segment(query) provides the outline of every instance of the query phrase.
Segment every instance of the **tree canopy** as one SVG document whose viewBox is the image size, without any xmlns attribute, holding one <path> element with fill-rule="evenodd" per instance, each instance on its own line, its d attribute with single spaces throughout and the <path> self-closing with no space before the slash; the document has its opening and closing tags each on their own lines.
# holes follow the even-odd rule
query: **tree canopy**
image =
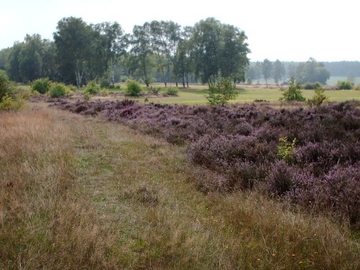
<svg viewBox="0 0 360 270">
<path fill-rule="evenodd" d="M 14 44 L 12 48 L 0 54 L 0 64 L 5 67 L 11 79 L 20 82 L 29 82 L 41 77 L 48 77 L 54 80 L 81 86 L 92 80 L 109 79 L 114 83 L 116 77 L 125 76 L 143 80 L 147 86 L 154 80 L 163 81 L 165 85 L 170 81 L 182 81 L 183 86 L 189 82 L 189 78 L 193 78 L 204 83 L 208 83 L 218 77 L 229 77 L 236 81 L 244 81 L 249 62 L 247 55 L 250 51 L 246 42 L 247 38 L 244 31 L 233 25 L 223 24 L 214 18 L 208 18 L 197 23 L 193 26 L 182 27 L 177 23 L 170 21 L 155 21 L 146 22 L 142 25 L 135 25 L 131 33 L 125 33 L 117 22 L 113 23 L 105 22 L 98 24 L 88 24 L 82 18 L 68 17 L 60 20 L 53 35 L 54 41 L 42 40 L 40 35 L 26 36 L 24 42 Z M 120 76 L 115 76 L 114 72 L 122 72 Z"/>
</svg>

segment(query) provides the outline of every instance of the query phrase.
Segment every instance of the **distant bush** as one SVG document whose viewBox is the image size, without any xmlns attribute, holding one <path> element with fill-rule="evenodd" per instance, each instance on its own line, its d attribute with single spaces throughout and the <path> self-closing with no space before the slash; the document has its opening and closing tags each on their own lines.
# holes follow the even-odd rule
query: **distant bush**
<svg viewBox="0 0 360 270">
<path fill-rule="evenodd" d="M 177 96 L 178 94 L 178 89 L 174 87 L 168 87 L 166 90 L 166 94 L 172 96 Z"/>
<path fill-rule="evenodd" d="M 95 81 L 90 81 L 87 85 L 85 91 L 87 93 L 91 95 L 94 95 L 99 93 L 100 89 L 100 88 L 96 83 Z"/>
<path fill-rule="evenodd" d="M 310 82 L 308 82 L 304 84 L 303 87 L 305 89 L 309 90 L 313 90 L 317 88 L 322 88 L 322 84 L 320 82 L 316 82 L 312 83 Z"/>
<path fill-rule="evenodd" d="M 289 84 L 289 88 L 283 92 L 283 97 L 279 99 L 285 101 L 305 101 L 305 97 L 303 97 L 301 90 L 301 84 L 297 82 L 296 82 L 294 78 L 291 78 Z"/>
<path fill-rule="evenodd" d="M 338 81 L 337 83 L 337 87 L 335 87 L 339 90 L 349 90 L 353 88 L 354 87 L 354 83 L 349 81 Z"/>
<path fill-rule="evenodd" d="M 126 84 L 127 86 L 126 91 L 126 95 L 136 97 L 140 96 L 141 92 L 142 92 L 142 88 L 139 83 L 133 80 L 128 80 Z"/>
<path fill-rule="evenodd" d="M 31 87 L 33 91 L 37 91 L 42 94 L 44 94 L 50 90 L 51 86 L 51 82 L 49 78 L 41 78 L 37 79 L 31 83 Z"/>
<path fill-rule="evenodd" d="M 65 84 L 61 83 L 54 83 L 50 89 L 49 92 L 49 96 L 53 98 L 57 98 L 62 97 L 66 95 L 66 88 Z"/>
<path fill-rule="evenodd" d="M 151 86 L 148 88 L 148 92 L 151 94 L 158 95 L 161 89 L 161 87 L 155 87 Z"/>
</svg>

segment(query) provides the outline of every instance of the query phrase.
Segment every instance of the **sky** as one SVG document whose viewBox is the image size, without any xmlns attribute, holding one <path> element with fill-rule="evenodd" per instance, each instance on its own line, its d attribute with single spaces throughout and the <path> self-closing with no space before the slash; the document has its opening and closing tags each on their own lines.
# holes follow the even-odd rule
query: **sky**
<svg viewBox="0 0 360 270">
<path fill-rule="evenodd" d="M 251 61 L 263 61 L 264 59 L 286 61 L 306 61 L 311 57 L 318 61 L 324 62 L 331 61 L 360 61 L 360 44 L 358 15 L 359 9 L 356 0 L 329 0 L 325 1 L 315 0 L 231 0 L 207 1 L 185 0 L 177 1 L 157 0 L 32 0 L 0 0 L 0 49 L 12 47 L 15 41 L 23 41 L 26 35 L 40 34 L 43 39 L 53 40 L 53 34 L 56 30 L 57 24 L 62 18 L 71 16 L 81 18 L 87 23 L 118 22 L 127 33 L 131 33 L 134 25 L 141 25 L 148 21 L 157 20 L 172 21 L 184 26 L 192 26 L 196 23 L 209 17 L 214 17 L 222 23 L 233 25 L 244 31 L 247 37 L 248 48 L 252 51 L 248 56 Z"/>
</svg>

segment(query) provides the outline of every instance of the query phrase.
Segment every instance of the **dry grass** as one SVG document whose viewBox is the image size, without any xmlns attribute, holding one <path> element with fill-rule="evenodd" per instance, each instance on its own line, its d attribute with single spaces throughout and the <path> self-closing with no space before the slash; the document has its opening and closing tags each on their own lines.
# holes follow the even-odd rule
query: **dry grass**
<svg viewBox="0 0 360 270">
<path fill-rule="evenodd" d="M 42 110 L 0 114 L 0 268 L 9 269 L 202 269 L 360 269 L 359 244 L 350 237 L 350 232 L 321 217 L 315 218 L 291 211 L 284 203 L 271 201 L 255 193 L 237 193 L 229 195 L 200 193 L 196 188 L 196 179 L 217 177 L 210 172 L 193 166 L 187 161 L 186 149 L 169 145 L 162 140 L 142 135 L 126 127 L 91 118 L 84 118 L 61 111 L 40 109 Z"/>
</svg>

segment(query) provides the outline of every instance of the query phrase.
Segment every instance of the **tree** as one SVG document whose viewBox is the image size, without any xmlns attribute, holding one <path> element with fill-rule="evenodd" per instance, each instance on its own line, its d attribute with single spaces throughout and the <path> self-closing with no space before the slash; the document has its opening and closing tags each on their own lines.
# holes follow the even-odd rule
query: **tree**
<svg viewBox="0 0 360 270">
<path fill-rule="evenodd" d="M 281 61 L 277 60 L 276 60 L 273 66 L 273 77 L 274 79 L 276 84 L 278 84 L 281 79 L 285 76 L 285 67 L 283 63 Z"/>
<path fill-rule="evenodd" d="M 305 101 L 305 99 L 302 94 L 301 89 L 301 84 L 298 82 L 293 78 L 291 78 L 290 81 L 288 90 L 285 90 L 283 93 L 283 97 L 279 99 L 281 100 L 288 101 Z"/>
<path fill-rule="evenodd" d="M 19 82 L 21 81 L 20 70 L 19 66 L 20 60 L 20 54 L 22 49 L 24 45 L 23 43 L 15 43 L 12 48 L 6 65 L 6 69 L 7 73 L 12 81 Z"/>
<path fill-rule="evenodd" d="M 141 76 L 143 76 L 145 84 L 148 88 L 152 80 L 152 72 L 154 65 L 153 50 L 153 46 L 151 36 L 151 30 L 150 25 L 147 21 L 143 26 L 135 25 L 133 29 L 133 33 L 130 38 L 131 49 L 130 51 L 131 55 L 130 56 L 130 61 L 134 69 L 138 71 Z"/>
<path fill-rule="evenodd" d="M 170 68 L 174 65 L 175 59 L 176 49 L 180 40 L 181 31 L 180 25 L 171 21 L 153 21 L 150 23 L 150 27 L 152 39 L 153 51 L 157 54 L 160 65 L 158 65 L 158 69 L 164 75 L 163 79 L 166 87 L 167 83 L 170 79 Z"/>
<path fill-rule="evenodd" d="M 304 63 L 300 63 L 298 64 L 296 73 L 297 73 L 296 77 L 299 81 L 303 83 L 310 82 L 319 82 L 325 86 L 326 82 L 330 77 L 330 72 L 326 69 L 322 63 L 318 63 L 315 59 L 311 58 L 306 62 Z"/>
<path fill-rule="evenodd" d="M 42 51 L 42 44 L 41 35 L 35 35 L 31 36 L 26 34 L 24 45 L 21 50 L 18 60 L 19 62 L 19 70 L 21 81 L 26 83 L 34 80 L 41 77 L 42 65 L 42 59 L 41 55 Z"/>
<path fill-rule="evenodd" d="M 6 67 L 10 53 L 11 53 L 12 48 L 6 48 L 1 50 L 0 51 L 0 69 L 5 70 L 6 68 Z"/>
<path fill-rule="evenodd" d="M 247 38 L 244 32 L 233 26 L 229 25 L 224 25 L 214 18 L 209 18 L 194 25 L 192 39 L 192 43 L 194 51 L 195 67 L 195 75 L 204 83 L 208 83 L 213 80 L 216 80 L 217 76 L 227 77 L 231 76 L 236 81 L 245 81 L 245 73 L 249 65 L 249 61 L 246 54 L 250 52 L 245 41 Z"/>
<path fill-rule="evenodd" d="M 264 78 L 266 82 L 267 85 L 268 83 L 267 81 L 270 77 L 271 79 L 272 71 L 272 63 L 267 59 L 265 59 L 262 64 L 262 73 Z"/>
<path fill-rule="evenodd" d="M 223 105 L 227 104 L 229 100 L 234 99 L 235 99 L 238 94 L 237 90 L 236 89 L 236 84 L 235 84 L 233 79 L 229 77 L 225 78 L 221 77 L 217 77 L 216 80 L 209 82 L 209 89 L 207 92 L 206 98 L 207 98 L 210 105 Z"/>
<path fill-rule="evenodd" d="M 181 37 L 177 47 L 174 59 L 174 64 L 173 73 L 176 78 L 181 78 L 182 84 L 185 89 L 185 84 L 189 87 L 189 74 L 193 72 L 193 64 L 194 62 L 191 56 L 193 53 L 193 49 L 191 37 L 192 31 L 192 27 L 185 27 L 181 33 Z"/>
<path fill-rule="evenodd" d="M 59 65 L 59 72 L 63 81 L 67 83 L 75 83 L 77 87 L 81 87 L 83 83 L 84 77 L 87 71 L 89 61 L 93 52 L 94 40 L 95 35 L 92 27 L 88 25 L 80 18 L 68 17 L 69 18 L 64 18 L 58 22 L 57 28 L 57 32 L 54 33 L 54 39 L 56 47 L 56 60 Z"/>
</svg>

